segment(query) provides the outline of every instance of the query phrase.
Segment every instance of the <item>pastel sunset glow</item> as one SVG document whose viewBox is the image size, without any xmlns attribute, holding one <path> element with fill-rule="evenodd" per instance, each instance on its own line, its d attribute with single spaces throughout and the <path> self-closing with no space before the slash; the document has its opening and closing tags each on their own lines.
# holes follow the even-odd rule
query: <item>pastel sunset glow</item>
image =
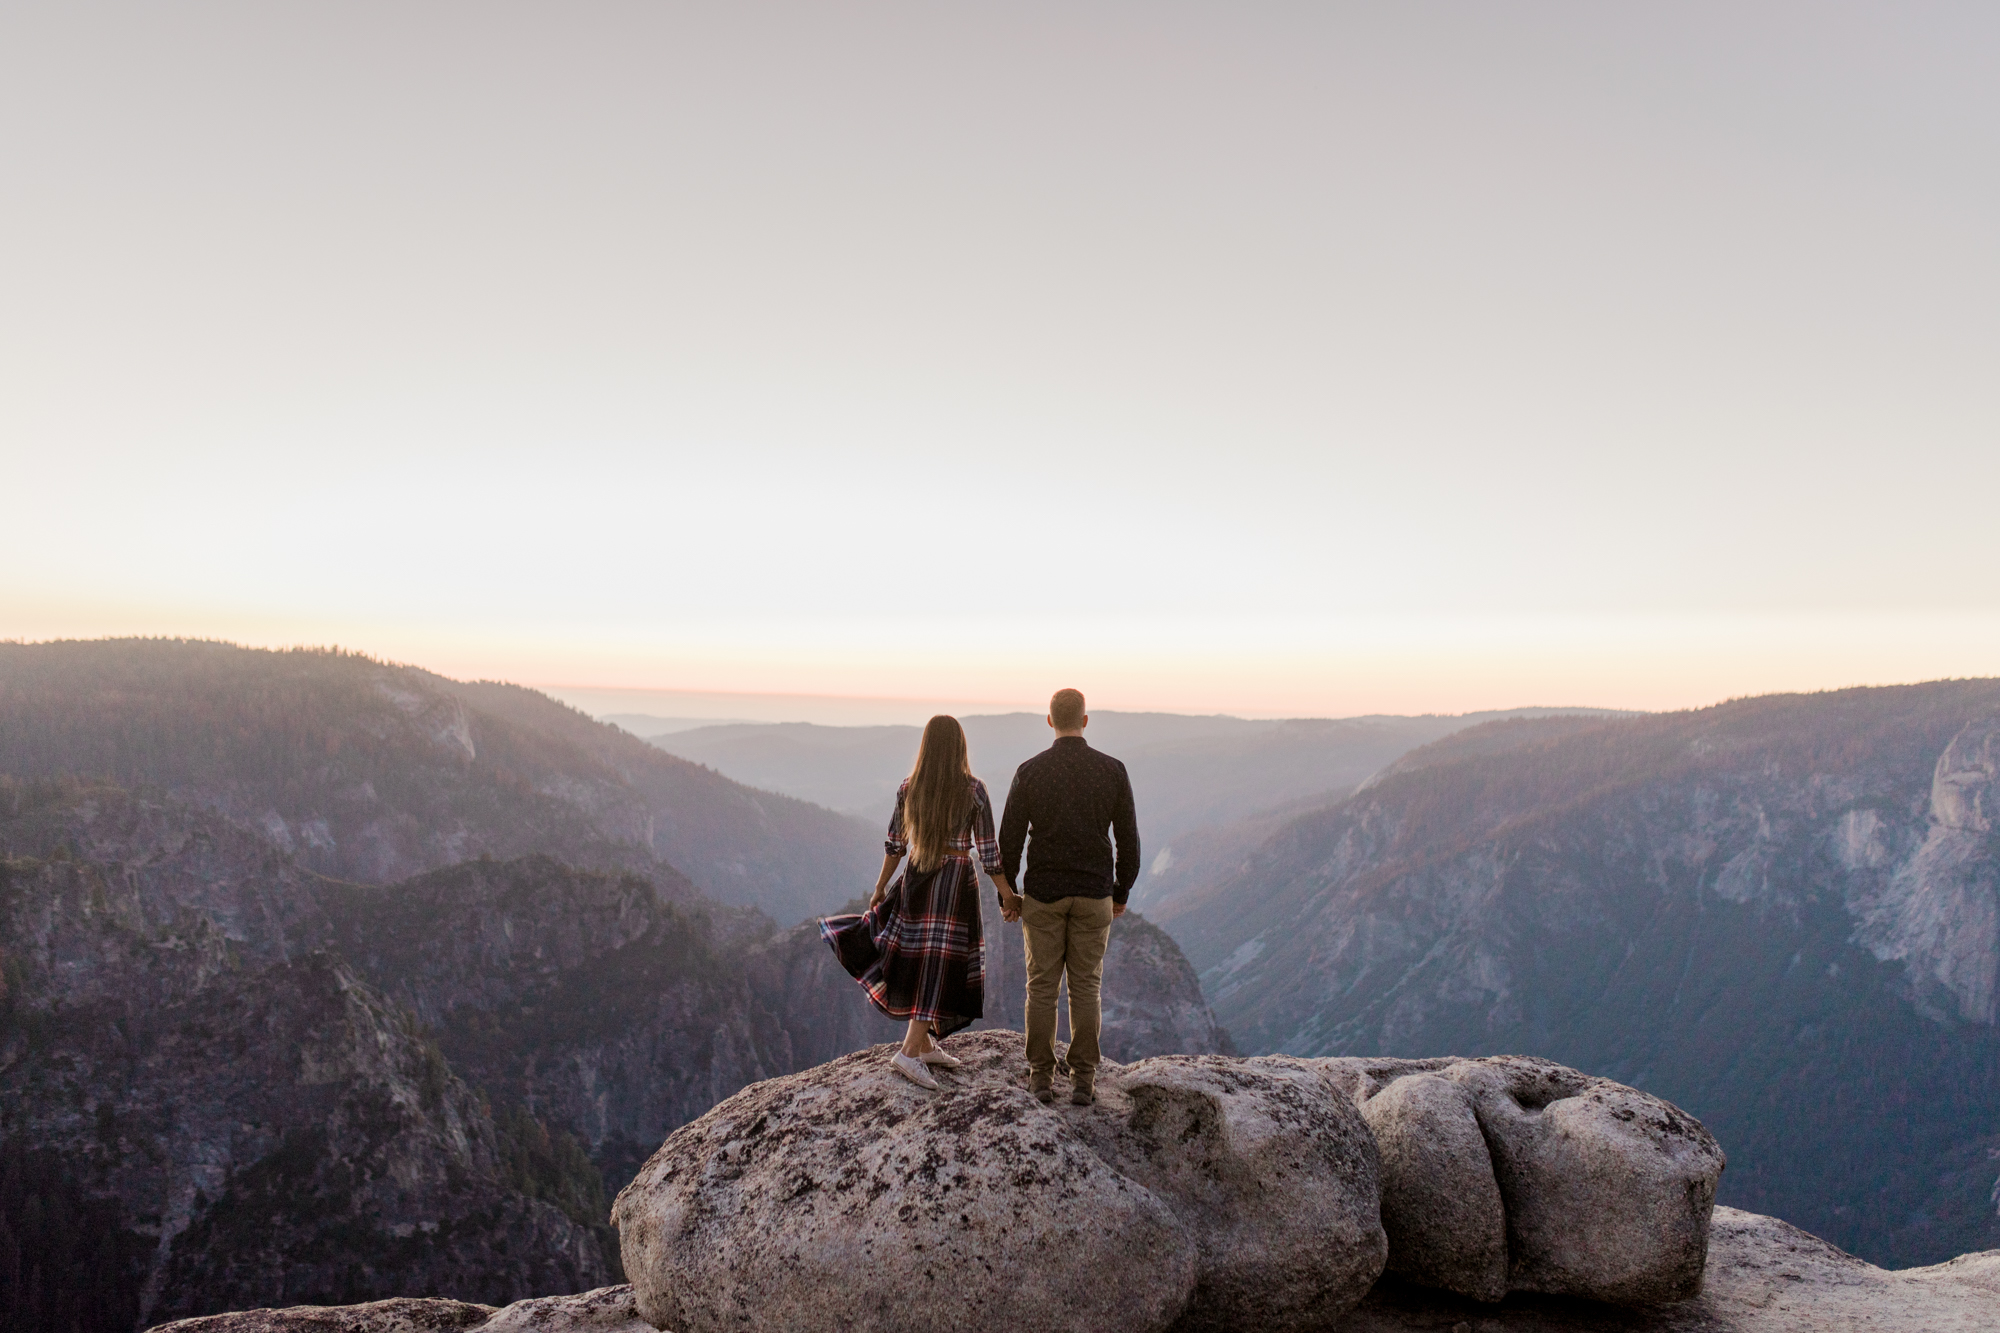
<svg viewBox="0 0 2000 1333">
<path fill-rule="evenodd" d="M 586 702 L 605 692 L 746 696 L 831 697 L 1002 711 L 1077 684 L 1097 707 L 1286 716 L 1576 705 L 1662 710 L 1764 692 L 2000 674 L 1991 498 L 2000 487 L 2000 92 L 1990 5 L 676 5 L 15 6 L 0 21 L 0 477 L 0 639 L 169 634 L 268 645 L 336 643 L 457 677 L 517 680 Z"/>
</svg>

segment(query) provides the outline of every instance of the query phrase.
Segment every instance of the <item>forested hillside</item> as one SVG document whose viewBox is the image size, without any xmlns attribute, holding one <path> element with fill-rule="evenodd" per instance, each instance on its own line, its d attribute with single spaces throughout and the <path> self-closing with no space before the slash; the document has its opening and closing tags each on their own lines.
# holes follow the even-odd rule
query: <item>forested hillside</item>
<svg viewBox="0 0 2000 1333">
<path fill-rule="evenodd" d="M 307 868 L 338 878 L 383 883 L 483 855 L 506 858 L 541 852 L 573 865 L 651 871 L 665 864 L 725 903 L 759 908 L 782 925 L 831 908 L 874 881 L 880 831 L 793 798 L 747 788 L 525 688 L 489 682 L 469 684 L 339 651 L 269 652 L 207 642 L 126 640 L 0 646 L 0 773 L 34 780 L 74 776 L 160 792 L 219 812 L 261 833 Z"/>
<path fill-rule="evenodd" d="M 1963 682 L 1749 699 L 1694 712 L 1595 722 L 1560 719 L 1490 723 L 1411 753 L 1355 797 L 1218 844 L 1203 881 L 1159 913 L 1198 967 L 1219 1015 L 1244 1047 L 1307 1054 L 1537 1054 L 1646 1088 L 1699 1115 L 1730 1151 L 1722 1201 L 1784 1218 L 1879 1262 L 1905 1266 L 2000 1244 L 2000 1036 L 1994 1027 L 2000 978 L 2000 681 Z"/>
<path fill-rule="evenodd" d="M 809 924 L 776 933 L 762 914 L 713 902 L 672 871 L 574 869 L 546 856 L 474 859 L 383 886 L 331 880 L 220 812 L 94 782 L 0 780 L 0 1203 L 0 1326 L 128 1332 L 140 1320 L 234 1308 L 442 1293 L 492 1302 L 594 1287 L 617 1276 L 617 1245 L 605 1228 L 606 1200 L 670 1131 L 745 1085 L 894 1036 L 900 1027 L 874 1013 Z M 1132 916 L 1116 930 L 1109 967 L 1120 995 L 1107 1014 L 1106 1046 L 1115 1056 L 1213 1050 L 1225 1043 L 1186 960 L 1164 935 Z M 1019 1020 L 1018 932 L 994 941 L 993 1018 Z"/>
<path fill-rule="evenodd" d="M 601 1225 L 596 1172 L 566 1171 L 550 1152 L 547 1128 L 517 1105 L 497 1115 L 486 1096 L 460 1079 L 422 1027 L 332 951 L 317 878 L 209 812 L 142 807 L 115 789 L 0 785 L 0 1186 L 9 1194 L 0 1233 L 0 1314 L 9 1328 L 76 1328 L 126 1333 L 141 1321 L 228 1308 L 361 1298 L 390 1291 L 448 1291 L 508 1299 L 607 1280 L 615 1272 L 593 1230 Z M 117 859 L 80 860 L 76 850 L 115 847 Z"/>
</svg>

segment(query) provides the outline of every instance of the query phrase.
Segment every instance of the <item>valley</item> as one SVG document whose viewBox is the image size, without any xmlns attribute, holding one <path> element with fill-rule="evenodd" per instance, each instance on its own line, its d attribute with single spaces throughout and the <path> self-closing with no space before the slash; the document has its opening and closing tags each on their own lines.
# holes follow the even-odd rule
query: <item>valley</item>
<svg viewBox="0 0 2000 1333">
<path fill-rule="evenodd" d="M 463 683 L 349 654 L 252 652 L 208 643 L 0 645 L 0 1160 L 0 1314 L 108 1330 L 234 1307 L 437 1294 L 495 1304 L 603 1285 L 621 1275 L 605 1204 L 665 1137 L 742 1088 L 896 1037 L 834 962 L 809 917 L 855 908 L 879 861 L 879 831 L 852 816 L 706 768 L 517 686 Z M 1689 713 L 1636 716 L 1538 710 L 1506 717 L 1265 724 L 1103 713 L 1091 737 L 1133 769 L 1150 861 L 1107 960 L 1105 1053 L 1119 1062 L 1165 1053 L 1544 1056 L 1672 1100 L 1712 1127 L 1729 1153 L 1720 1202 L 1782 1217 L 1888 1267 L 1999 1245 L 1999 866 L 2000 683 L 1967 681 L 1740 701 Z M 874 800 L 907 759 L 908 729 L 777 727 L 681 732 L 804 790 L 813 753 L 827 799 Z M 1021 1024 L 1021 937 L 986 903 L 987 1028 Z M 968 719 L 976 763 L 989 773 L 1047 730 L 1027 715 Z"/>
<path fill-rule="evenodd" d="M 818 911 L 840 910 L 857 882 L 803 852 L 764 846 L 774 822 L 879 866 L 879 838 L 827 811 L 739 787 L 524 692 L 412 681 L 365 659 L 125 643 L 101 647 L 98 660 L 0 675 L 0 743 L 21 775 L 0 777 L 0 1203 L 0 1316 L 10 1326 L 117 1330 L 230 1308 L 441 1294 L 494 1303 L 595 1287 L 619 1276 L 605 1203 L 668 1133 L 746 1085 L 893 1037 L 901 1027 L 873 1012 L 808 922 L 782 930 L 763 909 L 777 894 L 827 894 Z M 1178 946 L 1134 913 L 1114 930 L 1109 966 L 1123 982 L 1104 1034 L 1112 1058 L 1228 1047 Z M 1019 1026 L 1020 941 L 988 903 L 990 1026 Z M 663 859 L 661 846 L 693 849 L 699 867 L 731 855 L 745 872 L 715 878 L 732 902 Z M 192 660 L 213 689 L 175 683 Z M 342 799 L 359 784 L 374 790 L 360 814 Z M 384 690 L 424 687 L 413 710 Z"/>
<path fill-rule="evenodd" d="M 1187 834 L 1302 802 L 1316 804 L 1344 797 L 1360 782 L 1413 749 L 1478 724 L 1506 717 L 1613 716 L 1601 709 L 1521 709 L 1459 716 L 1376 716 L 1336 719 L 1247 720 L 1236 717 L 1094 711 L 1086 735 L 1093 745 L 1125 760 L 1133 782 L 1149 867 Z M 669 753 L 703 764 L 737 781 L 841 810 L 875 825 L 886 822 L 899 781 L 907 774 L 921 728 L 913 726 L 828 726 L 805 723 L 739 723 L 652 731 L 670 721 L 627 714 L 610 719 Z M 1047 747 L 1052 736 L 1041 713 L 962 716 L 974 771 L 986 781 L 998 806 L 1019 763 Z M 1143 905 L 1158 888 L 1144 883 L 1137 889 Z"/>
<path fill-rule="evenodd" d="M 2000 849 L 1993 823 L 2000 682 L 1960 682 L 1750 699 L 1692 712 L 1619 720 L 1496 721 L 1411 752 L 1350 799 L 1213 831 L 1186 846 L 1187 891 L 1154 909 L 1200 970 L 1215 1011 L 1245 1049 L 1310 1055 L 1533 1052 L 1642 1087 L 1697 1114 L 1729 1149 L 1720 1201 L 1784 1218 L 1879 1264 L 1904 1267 L 2000 1244 L 2000 1044 L 1994 997 L 2000 962 Z"/>
</svg>

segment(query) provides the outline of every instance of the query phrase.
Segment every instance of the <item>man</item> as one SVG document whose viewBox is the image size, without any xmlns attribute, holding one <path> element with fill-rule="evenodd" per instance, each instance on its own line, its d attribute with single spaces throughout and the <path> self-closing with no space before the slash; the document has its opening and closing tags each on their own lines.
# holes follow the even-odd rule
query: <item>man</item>
<svg viewBox="0 0 2000 1333">
<path fill-rule="evenodd" d="M 1057 737 L 1049 749 L 1019 766 L 1007 799 L 999 838 L 1004 872 L 998 885 L 1005 919 L 1021 920 L 1026 948 L 1026 1045 L 1031 1091 L 1044 1104 L 1053 1102 L 1054 1040 L 1058 986 L 1067 977 L 1072 1041 L 1068 1053 L 1073 1104 L 1091 1105 L 1100 1053 L 1102 967 L 1113 919 L 1123 913 L 1141 864 L 1132 790 L 1123 763 L 1093 749 L 1082 737 L 1088 721 L 1083 694 L 1064 688 L 1052 697 L 1047 720 Z M 1019 874 L 1025 841 L 1033 837 L 1026 879 Z M 1020 884 L 1026 896 L 1012 892 L 1011 884 Z"/>
</svg>

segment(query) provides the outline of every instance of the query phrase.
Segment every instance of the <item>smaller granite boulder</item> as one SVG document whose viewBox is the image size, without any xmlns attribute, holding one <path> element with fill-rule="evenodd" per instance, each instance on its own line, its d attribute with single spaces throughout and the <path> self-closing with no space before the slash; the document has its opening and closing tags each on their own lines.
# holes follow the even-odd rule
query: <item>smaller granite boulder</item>
<svg viewBox="0 0 2000 1333">
<path fill-rule="evenodd" d="M 1452 1209 L 1444 1201 L 1476 1177 L 1479 1153 L 1462 1127 L 1466 1111 L 1473 1117 L 1505 1218 L 1506 1290 L 1542 1292 L 1634 1306 L 1684 1301 L 1700 1293 L 1715 1189 L 1726 1159 L 1701 1123 L 1659 1098 L 1543 1060 L 1500 1055 L 1483 1059 L 1385 1060 L 1346 1058 L 1311 1061 L 1331 1083 L 1356 1101 L 1382 1145 L 1385 1225 L 1390 1235 L 1390 1271 L 1482 1300 L 1496 1300 L 1488 1204 Z M 1395 1094 L 1398 1084 L 1415 1080 L 1418 1088 Z"/>
<path fill-rule="evenodd" d="M 1103 1156 L 1165 1200 L 1193 1237 L 1199 1253 L 1199 1279 L 1175 1333 L 1253 1328 L 1269 1333 L 1333 1328 L 1380 1275 L 1388 1246 L 1380 1224 L 1375 1146 L 1356 1109 L 1307 1065 L 1280 1057 L 1244 1060 L 1218 1056 L 1168 1056 L 1129 1065 L 1102 1083 L 1106 1114 L 1082 1120 L 1079 1127 Z"/>
<path fill-rule="evenodd" d="M 1637 1305 L 1682 1301 L 1700 1294 L 1714 1194 L 1726 1159 L 1715 1139 L 1700 1123 L 1669 1103 L 1612 1081 L 1588 1077 L 1549 1062 L 1519 1057 L 1495 1057 L 1461 1064 L 1447 1074 L 1467 1089 L 1493 1154 L 1496 1178 L 1506 1204 L 1513 1288 Z"/>
<path fill-rule="evenodd" d="M 1381 1161 L 1382 1219 L 1389 1243 L 1388 1270 L 1410 1281 L 1491 1302 L 1502 1300 L 1509 1288 L 1507 1215 L 1489 1151 L 1467 1092 L 1457 1084 L 1431 1073 L 1417 1073 L 1396 1080 L 1361 1104 L 1360 1111 L 1375 1138 Z"/>
</svg>

